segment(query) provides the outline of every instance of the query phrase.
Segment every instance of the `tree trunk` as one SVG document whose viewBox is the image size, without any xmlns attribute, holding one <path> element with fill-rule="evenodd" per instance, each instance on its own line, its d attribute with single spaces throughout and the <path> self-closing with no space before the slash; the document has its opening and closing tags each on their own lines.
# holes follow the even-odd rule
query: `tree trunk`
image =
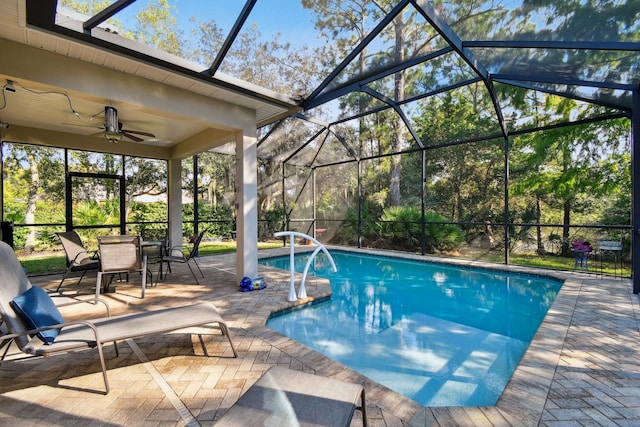
<svg viewBox="0 0 640 427">
<path fill-rule="evenodd" d="M 207 189 L 209 202 L 213 207 L 217 207 L 217 194 L 215 190 L 216 190 L 217 185 L 217 181 L 214 177 L 209 184 Z"/>
<path fill-rule="evenodd" d="M 390 181 L 389 196 L 391 206 L 399 206 L 401 203 L 400 184 L 401 164 L 401 158 L 398 154 L 390 157 Z M 404 40 L 405 24 L 401 13 L 394 19 L 395 39 L 395 63 L 400 63 L 404 62 Z M 398 153 L 403 144 L 403 129 L 401 117 L 396 113 L 393 123 L 394 133 L 391 143 L 391 152 Z M 403 70 L 394 74 L 394 98 L 395 102 L 400 102 L 404 100 L 405 84 L 405 76 Z"/>
<path fill-rule="evenodd" d="M 541 198 L 536 194 L 536 227 L 537 247 L 537 251 L 538 255 L 545 255 L 546 251 L 543 242 L 542 232 L 542 228 L 539 224 L 541 223 Z"/>
<path fill-rule="evenodd" d="M 570 220 L 571 202 L 569 198 L 565 198 L 563 205 L 563 227 L 562 252 L 563 256 L 571 256 L 569 237 L 570 239 Z M 563 172 L 566 174 L 568 172 L 569 166 L 571 163 L 571 154 L 569 149 L 566 143 L 563 143 L 561 147 L 562 149 Z"/>
<path fill-rule="evenodd" d="M 562 253 L 563 256 L 571 256 L 569 239 L 570 237 L 570 219 L 571 203 L 569 200 L 565 200 L 563 204 L 563 211 L 564 213 L 563 218 Z"/>
<path fill-rule="evenodd" d="M 25 217 L 25 224 L 34 224 L 35 222 L 37 191 L 39 187 L 39 175 L 38 164 L 34 156 L 31 152 L 27 152 L 27 158 L 29 163 L 31 179 L 27 199 L 27 207 Z M 25 249 L 32 250 L 36 247 L 36 232 L 35 227 L 30 227 L 26 238 L 25 245 Z"/>
</svg>

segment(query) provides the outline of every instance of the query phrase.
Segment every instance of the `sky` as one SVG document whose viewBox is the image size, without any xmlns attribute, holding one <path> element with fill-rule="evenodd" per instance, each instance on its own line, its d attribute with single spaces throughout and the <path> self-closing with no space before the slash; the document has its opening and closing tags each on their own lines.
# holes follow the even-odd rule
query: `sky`
<svg viewBox="0 0 640 427">
<path fill-rule="evenodd" d="M 251 13 L 245 27 L 255 22 L 266 39 L 271 39 L 275 33 L 280 32 L 283 39 L 295 45 L 314 42 L 316 33 L 313 27 L 314 17 L 308 10 L 303 9 L 300 2 L 295 0 L 258 0 Z M 193 16 L 200 21 L 215 19 L 216 23 L 228 32 L 231 28 L 245 4 L 245 0 L 206 0 L 169 0 L 169 4 L 177 10 L 176 18 L 180 26 L 188 34 L 188 28 L 193 24 L 189 21 Z M 131 17 L 155 0 L 139 0 L 116 16 L 129 27 L 135 22 Z"/>
</svg>

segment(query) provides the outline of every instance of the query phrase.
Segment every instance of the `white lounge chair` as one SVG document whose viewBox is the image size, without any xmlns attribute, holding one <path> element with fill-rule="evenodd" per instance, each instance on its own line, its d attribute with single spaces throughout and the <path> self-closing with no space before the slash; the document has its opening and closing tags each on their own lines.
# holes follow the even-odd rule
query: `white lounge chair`
<svg viewBox="0 0 640 427">
<path fill-rule="evenodd" d="M 0 241 L 0 314 L 6 334 L 0 336 L 0 344 L 13 340 L 21 351 L 30 356 L 47 356 L 58 353 L 96 348 L 101 363 L 106 393 L 110 392 L 103 352 L 103 344 L 133 338 L 164 333 L 190 327 L 217 324 L 228 340 L 235 358 L 237 353 L 230 337 L 228 327 L 213 304 L 203 303 L 111 317 L 81 321 L 65 322 L 50 296 L 39 287 L 32 286 L 11 247 Z M 4 361 L 7 351 L 5 350 L 0 362 Z M 204 354 L 208 355 L 202 339 Z M 117 345 L 115 345 L 116 355 L 118 355 Z"/>
</svg>

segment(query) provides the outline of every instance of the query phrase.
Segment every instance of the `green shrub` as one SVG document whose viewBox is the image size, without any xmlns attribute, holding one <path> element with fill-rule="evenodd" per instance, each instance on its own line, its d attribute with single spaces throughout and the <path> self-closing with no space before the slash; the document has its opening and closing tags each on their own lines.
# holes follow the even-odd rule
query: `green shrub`
<svg viewBox="0 0 640 427">
<path fill-rule="evenodd" d="M 285 221 L 285 210 L 281 207 L 276 207 L 271 209 L 264 212 L 264 221 L 259 222 L 259 239 L 264 240 L 268 240 L 273 238 L 273 234 L 280 231 L 285 231 L 283 230 L 287 228 L 283 225 Z"/>
<path fill-rule="evenodd" d="M 201 204 L 199 207 L 199 216 L 200 220 L 206 223 L 203 225 L 207 230 L 206 236 L 229 238 L 232 236 L 232 232 L 236 229 L 233 212 L 230 206 L 224 205 L 207 205 Z"/>
<path fill-rule="evenodd" d="M 422 223 L 421 209 L 414 207 L 400 207 L 386 208 L 381 218 L 380 224 L 381 236 L 386 242 L 381 242 L 380 246 L 396 249 L 417 251 L 421 249 Z M 424 218 L 425 250 L 429 253 L 458 250 L 464 241 L 464 232 L 455 224 L 446 224 L 447 219 L 433 211 L 427 211 Z"/>
<path fill-rule="evenodd" d="M 355 208 L 349 208 L 346 213 L 344 222 L 341 225 L 338 232 L 332 242 L 338 244 L 343 242 L 351 244 L 358 244 L 358 207 Z M 370 241 L 377 240 L 379 232 L 378 216 L 372 204 L 366 202 L 362 205 L 361 212 L 361 236 L 363 240 Z"/>
<path fill-rule="evenodd" d="M 414 250 L 420 247 L 422 231 L 422 217 L 420 209 L 413 207 L 408 207 L 398 206 L 385 209 L 379 222 L 380 236 L 388 241 L 393 247 L 405 245 L 409 248 Z"/>
<path fill-rule="evenodd" d="M 367 246 L 385 249 L 393 249 L 407 251 L 421 251 L 421 238 L 423 230 L 421 209 L 414 207 L 403 206 L 386 208 L 378 219 L 374 218 L 373 210 L 370 205 L 365 203 L 362 209 L 362 218 L 361 235 Z M 432 253 L 446 251 L 453 251 L 459 249 L 464 242 L 465 232 L 455 224 L 447 224 L 448 219 L 432 211 L 427 211 L 425 215 L 424 231 L 426 252 Z M 358 229 L 358 209 L 350 209 L 346 215 L 346 220 L 342 225 L 338 234 L 340 240 L 353 244 L 357 243 Z M 333 243 L 340 243 L 336 238 Z"/>
<path fill-rule="evenodd" d="M 432 211 L 425 212 L 425 230 L 426 252 L 447 251 L 451 251 L 459 249 L 465 241 L 465 233 L 460 227 L 454 224 L 441 224 L 448 221 L 448 219 Z"/>
</svg>

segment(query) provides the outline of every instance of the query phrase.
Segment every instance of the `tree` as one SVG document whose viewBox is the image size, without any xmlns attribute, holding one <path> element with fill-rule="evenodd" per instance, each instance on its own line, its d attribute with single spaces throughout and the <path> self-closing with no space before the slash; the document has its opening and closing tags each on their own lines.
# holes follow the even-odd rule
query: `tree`
<svg viewBox="0 0 640 427">
<path fill-rule="evenodd" d="M 61 151 L 52 148 L 29 145 L 3 143 L 7 149 L 3 152 L 5 173 L 5 204 L 12 206 L 8 209 L 16 209 L 15 216 L 5 214 L 5 218 L 27 224 L 35 224 L 39 222 L 50 222 L 48 218 L 39 218 L 38 204 L 42 200 L 47 201 L 49 210 L 45 214 L 50 214 L 55 211 L 55 207 L 61 204 L 64 200 L 64 164 L 61 158 Z M 26 249 L 33 250 L 38 244 L 36 227 L 29 227 L 26 234 L 20 238 L 25 240 L 21 243 Z M 18 200 L 23 201 L 19 209 L 16 204 Z"/>
<path fill-rule="evenodd" d="M 422 20 L 416 9 L 410 6 L 397 15 L 378 37 L 378 41 L 382 48 L 376 51 L 366 49 L 361 52 L 350 68 L 349 72 L 359 76 L 371 71 L 402 63 L 408 59 L 415 58 L 443 47 L 443 41 L 429 24 Z M 360 1 L 345 3 L 339 1 L 307 0 L 302 4 L 317 13 L 316 27 L 329 39 L 333 39 L 338 53 L 351 48 L 364 39 L 379 20 L 391 11 L 397 2 L 384 0 L 374 2 Z M 466 29 L 475 34 L 484 34 L 503 18 L 506 13 L 496 5 L 488 6 L 472 1 L 452 3 L 449 16 L 445 17 L 454 25 L 463 26 L 482 11 L 483 17 L 480 25 L 476 21 Z M 419 89 L 435 88 L 443 78 L 426 72 L 426 68 L 415 67 L 411 69 L 398 70 L 394 73 L 391 91 L 391 98 L 394 103 L 401 103 L 409 96 Z M 388 202 L 392 207 L 401 204 L 401 177 L 402 163 L 399 156 L 393 156 L 387 161 L 388 171 Z M 406 148 L 406 129 L 400 115 L 394 113 L 385 118 L 391 123 L 391 130 L 385 139 L 389 146 L 382 151 L 396 153 Z M 344 98 L 343 107 L 350 101 L 352 110 L 363 111 L 372 100 L 357 94 L 352 94 Z M 360 138 L 367 137 L 365 126 L 374 126 L 375 119 L 361 119 Z M 382 94 L 389 92 L 384 81 L 378 81 L 368 85 Z M 441 73 L 451 80 L 466 70 L 451 68 Z M 429 69 L 437 69 L 445 60 L 430 60 Z"/>
<path fill-rule="evenodd" d="M 121 21 L 112 17 L 106 22 L 123 36 L 166 52 L 180 56 L 182 52 L 182 46 L 186 46 L 182 30 L 178 28 L 174 13 L 177 9 L 166 0 L 152 0 L 136 14 L 136 26 L 132 29 L 125 29 Z M 62 5 L 86 16 L 92 16 L 114 3 L 109 0 L 90 0 L 86 1 L 72 0 L 61 0 Z"/>
<path fill-rule="evenodd" d="M 98 13 L 107 7 L 111 4 L 111 0 L 90 0 L 86 1 L 72 0 L 61 0 L 61 5 L 71 9 L 77 12 L 88 16 L 92 16 Z"/>
<path fill-rule="evenodd" d="M 522 145 L 517 148 L 518 154 L 514 172 L 517 181 L 513 188 L 516 195 L 533 194 L 539 201 L 561 210 L 562 214 L 562 255 L 569 255 L 570 247 L 570 230 L 572 223 L 572 214 L 584 212 L 593 208 L 593 201 L 599 198 L 605 198 L 621 184 L 607 176 L 612 169 L 625 169 L 625 165 L 620 163 L 625 158 L 618 154 L 627 150 L 625 134 L 627 129 L 626 120 L 611 120 L 582 125 L 557 128 L 531 134 L 528 138 L 521 138 L 517 140 Z M 573 100 L 551 96 L 544 96 L 544 103 L 539 103 L 534 107 L 544 113 L 536 117 L 539 124 L 551 124 L 567 122 L 572 115 L 576 119 L 594 116 L 603 109 L 592 105 L 579 105 Z"/>
<path fill-rule="evenodd" d="M 258 26 L 254 23 L 243 30 L 223 60 L 219 71 L 252 83 L 281 93 L 292 94 L 300 94 L 309 93 L 317 68 L 316 62 L 308 51 L 309 47 L 303 46 L 296 50 L 288 43 L 281 42 L 278 33 L 271 40 L 265 40 Z M 200 21 L 196 18 L 191 18 L 197 29 L 194 35 L 196 41 L 191 51 L 184 54 L 191 59 L 208 67 L 211 65 L 224 41 L 225 35 L 223 31 L 214 20 Z"/>
<path fill-rule="evenodd" d="M 144 196 L 148 199 L 155 199 L 160 200 L 167 195 L 167 183 L 168 177 L 166 161 L 154 160 L 136 157 L 127 157 L 125 163 L 125 191 L 126 197 L 125 206 L 127 219 L 131 213 L 134 202 Z M 166 221 L 166 200 L 163 200 L 164 214 L 161 218 L 154 218 L 158 221 Z"/>
<path fill-rule="evenodd" d="M 465 143 L 448 146 L 447 142 L 463 140 L 474 135 L 484 135 L 494 133 L 497 127 L 496 123 L 491 117 L 484 113 L 490 101 L 487 96 L 470 96 L 475 88 L 469 87 L 461 90 L 448 92 L 437 98 L 428 99 L 421 105 L 420 115 L 414 118 L 416 130 L 427 147 L 444 146 L 427 150 L 426 157 L 427 189 L 427 206 L 432 207 L 443 216 L 459 221 L 485 222 L 494 220 L 502 210 L 503 189 L 502 164 L 504 158 L 501 143 L 494 140 L 478 143 Z"/>
<path fill-rule="evenodd" d="M 179 56 L 183 56 L 183 51 L 184 39 L 182 30 L 178 28 L 176 19 L 173 13 L 177 10 L 176 7 L 171 5 L 168 0 L 151 0 L 136 16 L 136 26 L 133 32 L 125 32 L 124 36 L 129 37 L 146 45 Z"/>
</svg>

